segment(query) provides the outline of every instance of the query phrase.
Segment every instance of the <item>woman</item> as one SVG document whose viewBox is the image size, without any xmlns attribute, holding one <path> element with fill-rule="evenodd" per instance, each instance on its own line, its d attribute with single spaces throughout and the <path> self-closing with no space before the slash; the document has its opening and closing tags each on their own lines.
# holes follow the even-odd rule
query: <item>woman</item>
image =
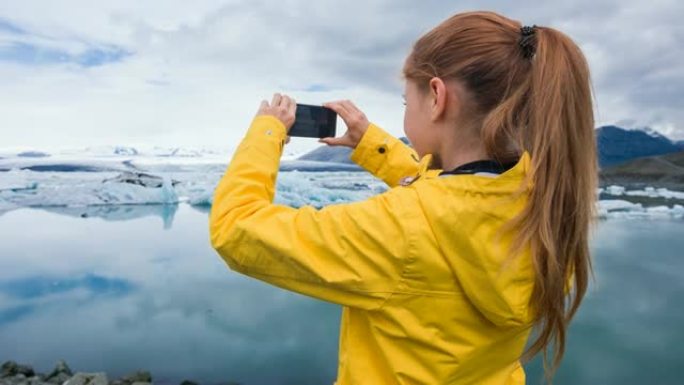
<svg viewBox="0 0 684 385">
<path fill-rule="evenodd" d="M 388 184 L 389 190 L 363 201 L 327 206 L 319 210 L 309 205 L 297 208 L 272 203 L 280 157 L 295 115 L 295 100 L 276 93 L 270 104 L 264 101 L 217 187 L 210 216 L 211 243 L 231 269 L 291 291 L 343 305 L 337 384 L 525 384 L 524 362 L 543 350 L 546 378 L 550 381 L 563 355 L 567 328 L 585 293 L 591 264 L 588 240 L 594 217 L 597 181 L 597 164 L 588 65 L 579 48 L 566 35 L 550 27 L 526 26 L 492 12 L 468 12 L 452 16 L 421 37 L 413 46 L 403 67 L 406 103 L 404 129 L 413 149 L 374 124 L 348 100 L 323 104 L 339 113 L 349 128 L 342 138 L 323 138 L 321 142 L 352 147 L 351 159 Z M 555 344 L 553 367 L 547 367 L 547 347 Z M 524 350 L 533 325 L 537 331 L 535 341 Z"/>
</svg>

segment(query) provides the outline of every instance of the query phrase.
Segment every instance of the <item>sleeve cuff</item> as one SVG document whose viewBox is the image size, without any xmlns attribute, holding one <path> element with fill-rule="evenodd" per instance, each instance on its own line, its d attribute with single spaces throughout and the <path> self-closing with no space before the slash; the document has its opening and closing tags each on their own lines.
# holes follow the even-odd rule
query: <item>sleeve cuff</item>
<svg viewBox="0 0 684 385">
<path fill-rule="evenodd" d="M 284 123 L 279 119 L 272 115 L 257 115 L 253 120 L 245 136 L 250 138 L 274 140 L 280 143 L 281 140 L 284 140 L 287 135 L 287 130 Z"/>
<path fill-rule="evenodd" d="M 270 158 L 277 159 L 281 157 L 287 134 L 287 130 L 284 123 L 272 115 L 258 115 L 253 119 L 238 148 L 255 147 L 263 153 L 267 154 Z"/>
<path fill-rule="evenodd" d="M 350 154 L 350 159 L 359 165 L 371 172 L 375 172 L 386 160 L 388 150 L 389 134 L 381 128 L 373 123 L 370 123 L 367 129 L 357 145 Z"/>
</svg>

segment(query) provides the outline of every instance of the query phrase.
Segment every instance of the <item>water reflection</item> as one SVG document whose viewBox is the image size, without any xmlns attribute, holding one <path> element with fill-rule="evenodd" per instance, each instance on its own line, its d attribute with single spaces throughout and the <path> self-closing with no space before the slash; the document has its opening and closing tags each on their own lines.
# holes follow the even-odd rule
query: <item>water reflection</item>
<svg viewBox="0 0 684 385">
<path fill-rule="evenodd" d="M 75 370 L 107 372 L 111 378 L 139 369 L 151 370 L 155 383 L 178 383 L 186 377 L 204 383 L 236 381 L 246 384 L 275 384 L 282 383 L 321 384 L 332 383 L 336 377 L 337 343 L 340 310 L 338 306 L 275 288 L 232 272 L 209 245 L 207 214 L 182 204 L 171 228 L 162 231 L 158 216 L 140 215 L 129 221 L 109 221 L 99 217 L 64 216 L 36 209 L 18 209 L 0 217 L 0 231 L 3 235 L 0 254 L 0 357 L 30 364 L 39 371 L 48 372 L 61 357 Z"/>
<path fill-rule="evenodd" d="M 207 208 L 197 209 L 187 205 L 149 205 L 120 207 L 17 209 L 0 217 L 0 329 L 0 357 L 33 365 L 39 372 L 48 372 L 61 357 L 76 371 L 104 371 L 114 378 L 138 369 L 151 370 L 155 383 L 177 383 L 186 378 L 202 383 L 285 384 L 332 384 L 336 376 L 340 307 L 289 292 L 231 271 L 209 245 Z M 602 222 L 592 242 L 597 284 L 590 287 L 586 300 L 570 330 L 566 356 L 555 384 L 677 383 L 684 343 L 684 262 L 679 251 L 684 249 L 681 221 L 610 220 Z M 537 383 L 542 370 L 539 358 L 527 366 L 528 384 Z"/>
<path fill-rule="evenodd" d="M 163 224 L 163 228 L 168 229 L 172 227 L 174 217 L 178 209 L 179 205 L 175 204 L 149 204 L 145 205 L 129 204 L 123 204 L 119 205 L 96 205 L 79 207 L 67 206 L 43 206 L 38 208 L 40 209 L 55 213 L 74 217 L 89 218 L 95 217 L 110 221 L 125 221 L 149 216 L 162 218 Z"/>
<path fill-rule="evenodd" d="M 681 358 L 684 354 L 684 332 L 681 326 L 684 322 L 684 261 L 681 250 L 684 250 L 684 223 L 680 220 L 635 220 L 603 220 L 592 242 L 596 283 L 591 282 L 584 303 L 570 327 L 566 355 L 555 382 L 559 384 L 675 384 L 681 382 Z M 526 368 L 536 380 L 541 374 L 541 361 L 537 359 Z"/>
<path fill-rule="evenodd" d="M 74 291 L 81 291 L 88 292 L 90 300 L 100 300 L 105 296 L 118 296 L 127 295 L 133 288 L 132 284 L 123 279 L 113 279 L 92 274 L 88 274 L 83 277 L 71 278 L 42 276 L 34 276 L 0 282 L 0 293 L 11 299 L 15 300 L 21 304 L 0 310 L 0 326 L 10 322 L 20 321 L 35 312 L 40 305 L 42 298 L 55 296 Z"/>
</svg>

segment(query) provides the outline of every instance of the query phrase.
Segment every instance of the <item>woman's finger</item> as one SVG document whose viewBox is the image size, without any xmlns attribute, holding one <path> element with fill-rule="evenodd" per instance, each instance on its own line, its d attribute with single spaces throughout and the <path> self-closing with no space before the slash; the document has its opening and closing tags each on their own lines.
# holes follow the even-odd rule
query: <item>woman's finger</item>
<svg viewBox="0 0 684 385">
<path fill-rule="evenodd" d="M 257 115 L 262 114 L 269 106 L 267 100 L 263 99 L 261 102 L 257 112 Z"/>
<path fill-rule="evenodd" d="M 291 103 L 290 106 L 289 110 L 291 114 L 291 115 L 296 116 L 296 110 L 297 104 L 296 106 L 296 101 L 293 97 L 290 102 Z"/>
<path fill-rule="evenodd" d="M 323 137 L 325 138 L 320 138 L 319 137 L 318 142 L 328 144 L 326 145 L 334 146 L 339 145 L 339 143 L 340 139 L 336 137 Z"/>
<path fill-rule="evenodd" d="M 286 95 L 282 95 L 281 101 L 280 104 L 285 110 L 289 110 L 290 98 Z"/>
<path fill-rule="evenodd" d="M 273 107 L 277 107 L 279 105 L 281 98 L 282 98 L 280 93 L 274 93 L 271 104 Z"/>
<path fill-rule="evenodd" d="M 331 102 L 333 103 L 329 103 L 338 114 L 345 120 L 346 120 L 349 115 L 349 111 L 339 102 Z"/>
<path fill-rule="evenodd" d="M 317 142 L 323 143 L 330 146 L 350 146 L 351 143 L 347 136 L 343 136 L 341 137 L 328 137 L 320 138 Z"/>
<path fill-rule="evenodd" d="M 333 109 L 336 111 L 338 111 L 341 107 L 339 101 L 333 101 L 331 102 L 323 103 L 323 106 Z"/>
<path fill-rule="evenodd" d="M 341 103 L 349 113 L 362 112 L 349 100 L 342 100 Z"/>
</svg>

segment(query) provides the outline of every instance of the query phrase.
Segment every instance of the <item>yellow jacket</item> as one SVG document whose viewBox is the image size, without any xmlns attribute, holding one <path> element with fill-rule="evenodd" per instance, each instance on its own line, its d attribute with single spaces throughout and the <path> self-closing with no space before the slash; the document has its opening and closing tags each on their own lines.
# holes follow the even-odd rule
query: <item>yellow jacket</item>
<svg viewBox="0 0 684 385">
<path fill-rule="evenodd" d="M 286 133 L 285 125 L 272 115 L 255 117 L 215 190 L 209 219 L 210 241 L 230 269 L 282 288 L 343 306 L 339 340 L 338 379 L 333 385 L 390 384 L 525 384 L 525 373 L 518 359 L 526 344 L 531 318 L 528 303 L 533 286 L 533 273 L 529 248 L 506 269 L 500 269 L 510 237 L 504 236 L 501 243 L 494 242 L 494 231 L 524 207 L 527 198 L 505 199 L 519 186 L 529 169 L 529 155 L 526 151 L 515 166 L 497 177 L 472 174 L 439 176 L 440 169 L 429 169 L 431 153 L 420 159 L 413 149 L 372 123 L 350 156 L 352 160 L 388 184 L 389 190 L 362 201 L 330 205 L 317 209 L 309 205 L 298 208 L 273 203 L 277 175 Z M 416 176 L 412 182 L 402 179 L 407 176 Z"/>
</svg>

